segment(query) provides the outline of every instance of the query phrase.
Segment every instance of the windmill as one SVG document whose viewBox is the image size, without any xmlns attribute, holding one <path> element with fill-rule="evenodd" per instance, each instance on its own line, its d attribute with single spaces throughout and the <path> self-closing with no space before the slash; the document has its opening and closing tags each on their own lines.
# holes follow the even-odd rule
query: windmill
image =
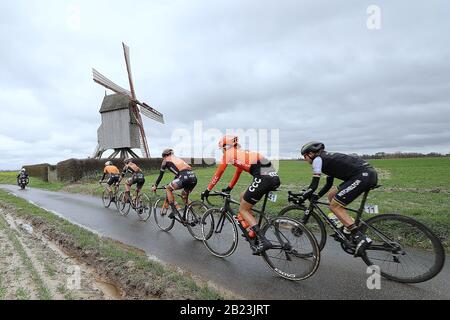
<svg viewBox="0 0 450 320">
<path fill-rule="evenodd" d="M 122 42 L 130 89 L 129 91 L 119 86 L 101 74 L 97 70 L 93 69 L 93 81 L 116 93 L 114 94 L 105 96 L 100 111 L 102 118 L 102 123 L 97 133 L 98 137 L 98 145 L 94 154 L 94 158 L 101 158 L 103 153 L 107 150 L 113 149 L 114 151 L 108 158 L 114 158 L 119 155 L 122 159 L 128 157 L 139 158 L 131 149 L 140 147 L 143 157 L 149 158 L 150 154 L 144 129 L 141 113 L 151 119 L 164 124 L 163 114 L 154 109 L 144 102 L 140 102 L 136 97 L 132 77 L 129 53 L 129 47 Z"/>
</svg>

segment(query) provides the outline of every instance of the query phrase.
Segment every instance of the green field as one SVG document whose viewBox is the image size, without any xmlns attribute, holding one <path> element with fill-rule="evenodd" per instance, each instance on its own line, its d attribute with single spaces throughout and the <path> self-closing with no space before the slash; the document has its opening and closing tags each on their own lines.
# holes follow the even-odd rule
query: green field
<svg viewBox="0 0 450 320">
<path fill-rule="evenodd" d="M 423 222 L 434 230 L 443 240 L 447 249 L 450 245 L 450 157 L 444 158 L 425 158 L 403 159 L 375 160 L 370 161 L 379 173 L 380 178 L 379 182 L 383 187 L 372 192 L 369 196 L 368 203 L 378 205 L 381 213 L 397 213 L 411 216 Z M 305 162 L 297 161 L 281 161 L 279 171 L 282 184 L 279 190 L 277 203 L 270 203 L 268 211 L 275 214 L 287 204 L 287 190 L 298 192 L 309 185 L 311 177 L 311 166 Z M 61 183 L 51 184 L 32 178 L 30 186 L 52 190 L 61 190 L 70 192 L 100 195 L 103 190 L 96 181 L 84 181 L 74 184 Z M 191 198 L 199 199 L 201 192 L 206 188 L 215 171 L 214 167 L 204 169 L 197 169 L 198 184 Z M 238 198 L 240 192 L 244 191 L 252 179 L 249 175 L 243 174 L 234 191 L 234 197 Z M 219 183 L 217 189 L 225 188 L 234 174 L 234 168 L 229 167 Z M 143 190 L 150 194 L 150 187 L 156 179 L 158 171 L 146 173 L 146 185 Z M 0 173 L 0 183 L 15 184 L 15 173 Z M 161 184 L 171 182 L 173 175 L 167 172 Z M 352 207 L 357 207 L 359 203 L 354 203 Z"/>
</svg>

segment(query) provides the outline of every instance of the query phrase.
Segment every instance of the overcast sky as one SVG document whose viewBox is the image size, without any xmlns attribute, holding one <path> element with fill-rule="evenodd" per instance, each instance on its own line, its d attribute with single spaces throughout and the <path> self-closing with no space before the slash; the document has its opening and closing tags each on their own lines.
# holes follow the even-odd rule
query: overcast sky
<svg viewBox="0 0 450 320">
<path fill-rule="evenodd" d="M 92 81 L 91 68 L 95 68 L 123 87 L 128 88 L 121 44 L 122 40 L 130 46 L 133 74 L 138 97 L 165 114 L 166 126 L 145 119 L 146 132 L 152 155 L 159 155 L 162 148 L 180 145 L 171 135 L 179 129 L 194 131 L 194 121 L 203 121 L 204 129 L 279 129 L 281 157 L 295 157 L 302 144 L 311 140 L 324 140 L 329 150 L 345 152 L 412 151 L 450 153 L 450 1 L 436 1 L 298 1 L 193 1 L 154 0 L 150 1 L 2 1 L 0 5 L 0 156 L 0 169 L 15 169 L 24 164 L 47 162 L 53 163 L 70 158 L 85 158 L 92 155 L 97 143 L 97 130 L 100 124 L 99 109 L 105 90 Z M 381 29 L 374 30 L 367 27 L 367 9 L 373 3 L 381 8 Z"/>
</svg>

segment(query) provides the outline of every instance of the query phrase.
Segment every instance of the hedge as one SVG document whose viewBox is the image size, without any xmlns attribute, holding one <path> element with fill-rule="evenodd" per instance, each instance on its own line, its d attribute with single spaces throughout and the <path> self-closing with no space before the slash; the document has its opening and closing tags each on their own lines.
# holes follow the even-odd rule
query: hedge
<svg viewBox="0 0 450 320">
<path fill-rule="evenodd" d="M 61 162 L 56 165 L 58 180 L 74 182 L 84 178 L 97 178 L 102 174 L 105 162 L 109 160 L 106 159 L 71 159 Z M 135 159 L 135 164 L 145 171 L 155 170 L 159 170 L 163 158 L 148 158 L 146 159 Z M 215 164 L 215 160 L 209 158 L 203 159 L 193 158 L 183 159 L 192 165 L 194 167 L 207 167 Z M 114 165 L 121 169 L 124 165 L 122 159 L 111 159 Z"/>
<path fill-rule="evenodd" d="M 35 165 L 31 165 L 23 166 L 27 171 L 29 175 L 29 176 L 41 179 L 42 180 L 48 182 L 48 169 L 50 165 L 48 164 L 39 164 Z"/>
</svg>

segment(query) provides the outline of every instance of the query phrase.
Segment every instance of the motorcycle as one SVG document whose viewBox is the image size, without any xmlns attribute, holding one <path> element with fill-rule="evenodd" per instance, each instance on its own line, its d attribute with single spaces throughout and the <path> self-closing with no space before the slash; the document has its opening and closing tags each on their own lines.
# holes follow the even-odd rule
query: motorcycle
<svg viewBox="0 0 450 320">
<path fill-rule="evenodd" d="M 19 185 L 22 191 L 23 190 L 25 189 L 25 188 L 28 184 L 29 183 L 28 178 L 19 178 Z"/>
</svg>

